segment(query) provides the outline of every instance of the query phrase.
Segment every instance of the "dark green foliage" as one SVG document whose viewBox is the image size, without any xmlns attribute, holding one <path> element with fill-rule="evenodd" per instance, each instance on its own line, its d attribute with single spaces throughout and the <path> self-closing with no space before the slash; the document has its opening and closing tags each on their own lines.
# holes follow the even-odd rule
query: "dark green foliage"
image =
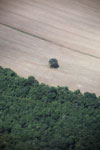
<svg viewBox="0 0 100 150">
<path fill-rule="evenodd" d="M 52 57 L 49 61 L 49 64 L 51 68 L 58 68 L 59 66 L 57 59 L 53 58 Z"/>
<path fill-rule="evenodd" d="M 6 68 L 5 71 L 6 75 L 13 76 L 17 76 L 17 74 L 10 69 L 8 68 Z"/>
<path fill-rule="evenodd" d="M 35 79 L 33 76 L 29 76 L 27 82 L 28 85 L 30 85 L 34 86 L 39 85 L 38 81 L 36 80 Z"/>
<path fill-rule="evenodd" d="M 100 148 L 100 97 L 97 98 L 95 94 L 89 93 L 87 92 L 83 94 L 78 90 L 74 92 L 70 91 L 67 87 L 50 87 L 44 84 L 40 84 L 36 81 L 34 77 L 30 77 L 26 79 L 18 77 L 14 72 L 9 69 L 4 69 L 0 66 L 0 150 L 99 150 Z"/>
</svg>

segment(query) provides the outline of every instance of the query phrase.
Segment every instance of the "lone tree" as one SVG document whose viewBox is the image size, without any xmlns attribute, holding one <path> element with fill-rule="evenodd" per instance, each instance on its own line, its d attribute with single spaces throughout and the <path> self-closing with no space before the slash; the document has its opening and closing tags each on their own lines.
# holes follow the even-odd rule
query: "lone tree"
<svg viewBox="0 0 100 150">
<path fill-rule="evenodd" d="M 57 59 L 53 58 L 52 57 L 49 61 L 49 64 L 51 68 L 58 68 L 59 66 Z"/>
</svg>

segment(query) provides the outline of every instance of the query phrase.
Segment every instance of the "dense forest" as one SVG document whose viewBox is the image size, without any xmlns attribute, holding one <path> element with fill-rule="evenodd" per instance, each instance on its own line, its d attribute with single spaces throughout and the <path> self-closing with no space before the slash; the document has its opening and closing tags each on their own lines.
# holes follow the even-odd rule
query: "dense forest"
<svg viewBox="0 0 100 150">
<path fill-rule="evenodd" d="M 73 92 L 68 89 L 68 87 L 52 87 L 44 84 L 40 84 L 32 75 L 27 79 L 20 77 L 14 72 L 10 69 L 6 68 L 7 69 L 0 67 L 0 150 L 100 150 L 100 97 L 96 97 L 96 95 L 92 93 L 87 92 L 83 94 L 78 90 Z"/>
</svg>

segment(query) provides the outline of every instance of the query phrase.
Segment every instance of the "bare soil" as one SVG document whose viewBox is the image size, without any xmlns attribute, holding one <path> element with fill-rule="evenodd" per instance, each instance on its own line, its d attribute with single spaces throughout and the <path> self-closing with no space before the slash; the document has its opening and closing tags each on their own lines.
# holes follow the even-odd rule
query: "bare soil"
<svg viewBox="0 0 100 150">
<path fill-rule="evenodd" d="M 58 86 L 68 86 L 70 89 L 75 90 L 79 89 L 83 92 L 87 91 L 95 93 L 100 96 L 100 1 L 98 0 L 36 0 L 0 0 L 0 65 L 4 67 L 8 67 L 12 69 L 17 72 L 21 76 L 27 77 L 32 74 L 38 80 L 49 85 Z M 59 69 L 53 69 L 49 68 L 48 62 L 51 57 L 57 58 L 59 63 L 60 67 Z"/>
</svg>

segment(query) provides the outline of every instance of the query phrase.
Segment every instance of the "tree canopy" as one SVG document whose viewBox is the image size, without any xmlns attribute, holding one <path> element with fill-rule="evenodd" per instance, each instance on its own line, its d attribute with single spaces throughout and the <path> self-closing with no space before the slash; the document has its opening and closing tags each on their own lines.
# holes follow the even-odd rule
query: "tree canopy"
<svg viewBox="0 0 100 150">
<path fill-rule="evenodd" d="M 27 79 L 20 77 L 14 72 L 10 69 L 0 67 L 0 150 L 99 150 L 100 148 L 100 97 L 96 97 L 95 93 L 89 93 L 87 92 L 83 94 L 78 90 L 73 92 L 68 89 L 68 87 L 52 87 L 44 84 L 40 84 L 35 78 L 31 76 Z"/>
<path fill-rule="evenodd" d="M 49 60 L 49 64 L 51 68 L 59 68 L 58 60 L 56 58 L 52 58 Z"/>
</svg>

